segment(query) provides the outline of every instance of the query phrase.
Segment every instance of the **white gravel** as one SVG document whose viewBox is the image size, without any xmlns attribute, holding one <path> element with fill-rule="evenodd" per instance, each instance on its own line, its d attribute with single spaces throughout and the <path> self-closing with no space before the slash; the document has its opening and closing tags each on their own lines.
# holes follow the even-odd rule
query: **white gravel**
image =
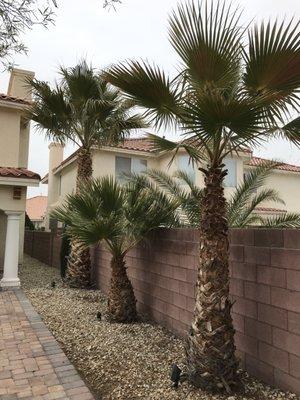
<svg viewBox="0 0 300 400">
<path fill-rule="evenodd" d="M 100 400 L 113 400 L 117 399 L 130 400 L 140 399 L 151 400 L 225 400 L 265 400 L 300 399 L 295 394 L 287 393 L 269 387 L 245 375 L 245 393 L 241 395 L 228 396 L 224 395 L 211 395 L 192 388 L 187 384 L 181 385 L 177 391 L 171 388 L 169 377 L 170 373 L 170 367 L 174 361 L 182 367 L 184 360 L 183 341 L 176 338 L 161 327 L 147 323 L 139 323 L 131 325 L 121 325 L 108 323 L 105 318 L 106 298 L 98 291 L 93 291 L 69 289 L 62 287 L 59 277 L 59 271 L 26 256 L 20 272 L 22 286 L 32 303 L 63 348 L 69 358 L 74 364 L 88 384 L 98 395 Z M 97 320 L 97 312 L 101 312 L 102 320 Z M 53 281 L 57 282 L 54 288 L 50 285 Z"/>
</svg>

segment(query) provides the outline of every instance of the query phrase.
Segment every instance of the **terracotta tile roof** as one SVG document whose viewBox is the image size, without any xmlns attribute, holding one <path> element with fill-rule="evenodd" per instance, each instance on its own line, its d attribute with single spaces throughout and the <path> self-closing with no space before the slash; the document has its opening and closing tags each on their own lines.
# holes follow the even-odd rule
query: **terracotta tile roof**
<svg viewBox="0 0 300 400">
<path fill-rule="evenodd" d="M 300 166 L 285 163 L 281 163 L 283 164 L 277 167 L 276 168 L 276 169 L 285 171 L 294 172 L 300 172 Z M 246 165 L 253 166 L 259 166 L 263 164 L 265 162 L 270 160 L 265 159 L 257 157 L 252 157 L 248 164 Z"/>
<path fill-rule="evenodd" d="M 6 177 L 32 179 L 41 180 L 40 175 L 25 168 L 4 167 L 0 167 L 0 177 Z"/>
<path fill-rule="evenodd" d="M 31 104 L 31 102 L 24 99 L 19 98 L 7 95 L 7 94 L 0 93 L 0 100 L 2 100 L 11 102 L 21 104 L 27 105 Z"/>
<path fill-rule="evenodd" d="M 127 149 L 129 150 L 144 151 L 152 153 L 156 152 L 155 148 L 151 142 L 148 138 L 129 138 L 124 140 L 124 142 L 119 144 L 120 145 L 112 146 L 109 147 L 115 147 Z"/>
<path fill-rule="evenodd" d="M 46 211 L 47 205 L 47 196 L 36 196 L 26 200 L 26 211 L 28 215 L 31 220 L 43 220 Z"/>
</svg>

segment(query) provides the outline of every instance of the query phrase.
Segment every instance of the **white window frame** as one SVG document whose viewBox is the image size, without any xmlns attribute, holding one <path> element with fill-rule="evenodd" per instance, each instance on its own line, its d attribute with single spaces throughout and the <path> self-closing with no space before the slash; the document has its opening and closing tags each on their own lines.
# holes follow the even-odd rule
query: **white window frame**
<svg viewBox="0 0 300 400">
<path fill-rule="evenodd" d="M 124 177 L 120 176 L 125 173 L 141 173 L 147 170 L 148 163 L 146 159 L 135 157 L 128 157 L 121 155 L 117 155 L 119 156 L 115 156 L 115 174 L 116 180 L 120 182 L 124 182 Z M 130 164 L 130 166 L 129 171 L 125 172 L 126 171 L 121 172 L 117 172 L 117 159 L 124 159 L 129 160 Z M 141 166 L 144 162 L 145 164 L 145 168 L 139 168 L 139 163 Z"/>
<path fill-rule="evenodd" d="M 224 179 L 224 187 L 235 188 L 237 187 L 237 159 L 232 157 L 227 157 L 229 158 L 224 158 L 223 162 L 225 165 L 224 169 L 228 170 L 227 174 Z"/>
</svg>

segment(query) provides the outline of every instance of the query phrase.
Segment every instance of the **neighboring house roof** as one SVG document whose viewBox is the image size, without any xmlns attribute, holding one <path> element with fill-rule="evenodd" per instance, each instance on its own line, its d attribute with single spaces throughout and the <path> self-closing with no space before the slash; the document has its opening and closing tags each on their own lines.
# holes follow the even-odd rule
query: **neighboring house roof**
<svg viewBox="0 0 300 400">
<path fill-rule="evenodd" d="M 31 102 L 17 97 L 11 96 L 6 94 L 0 93 L 0 100 L 8 101 L 11 102 L 15 103 L 28 105 L 32 103 Z"/>
<path fill-rule="evenodd" d="M 0 177 L 20 178 L 25 178 L 30 179 L 41 180 L 40 175 L 36 173 L 25 168 L 5 167 L 0 167 Z"/>
<path fill-rule="evenodd" d="M 105 146 L 106 148 L 110 147 L 115 149 L 118 148 L 122 149 L 135 151 L 146 152 L 153 154 L 158 153 L 154 146 L 152 142 L 146 137 L 141 137 L 139 138 L 130 138 L 126 139 L 121 143 L 117 145 Z M 300 166 L 283 163 L 275 169 L 285 171 L 292 172 L 300 172 Z M 270 161 L 270 160 L 257 157 L 252 157 L 245 165 L 252 166 L 257 166 L 261 165 L 265 162 Z M 75 160 L 79 150 L 77 150 L 64 160 L 59 166 L 54 169 L 54 172 L 68 163 L 72 160 Z M 246 147 L 241 150 L 245 153 L 252 154 L 252 150 Z M 48 173 L 42 179 L 44 182 L 48 177 Z"/>
<path fill-rule="evenodd" d="M 284 163 L 283 163 L 275 168 L 278 170 L 279 170 L 291 172 L 300 172 L 300 166 Z M 259 166 L 270 160 L 265 159 L 257 157 L 252 157 L 248 163 L 247 164 L 247 165 L 252 166 Z"/>
<path fill-rule="evenodd" d="M 117 145 L 113 146 L 108 146 L 110 147 L 114 147 L 126 149 L 130 150 L 143 151 L 153 153 L 157 152 L 152 142 L 147 138 L 129 138 L 127 139 L 126 139 L 121 143 Z"/>
<path fill-rule="evenodd" d="M 47 196 L 36 196 L 26 200 L 26 212 L 31 220 L 34 221 L 39 220 L 43 220 L 46 211 L 47 205 Z"/>
</svg>

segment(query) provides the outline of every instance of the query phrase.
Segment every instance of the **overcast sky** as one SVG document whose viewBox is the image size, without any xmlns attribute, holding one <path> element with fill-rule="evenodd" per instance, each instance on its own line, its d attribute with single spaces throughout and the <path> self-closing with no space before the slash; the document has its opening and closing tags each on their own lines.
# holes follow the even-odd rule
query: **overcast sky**
<svg viewBox="0 0 300 400">
<path fill-rule="evenodd" d="M 102 9 L 102 0 L 58 0 L 59 5 L 55 26 L 50 26 L 48 31 L 38 27 L 24 35 L 24 40 L 29 49 L 28 55 L 16 56 L 15 61 L 19 68 L 34 70 L 37 78 L 53 82 L 57 76 L 57 66 L 61 64 L 65 66 L 73 66 L 80 58 L 85 58 L 97 68 L 103 68 L 115 62 L 129 58 L 146 58 L 159 64 L 171 73 L 175 70 L 178 60 L 167 39 L 168 15 L 177 4 L 177 0 L 123 0 L 123 4 L 117 6 L 117 12 Z M 300 16 L 300 0 L 235 0 L 234 4 L 239 5 L 244 11 L 243 17 L 245 22 L 250 22 L 254 17 L 257 21 L 265 18 Z M 29 168 L 43 175 L 48 171 L 48 143 L 41 133 L 37 133 L 31 128 Z M 277 140 L 260 149 L 255 149 L 255 154 L 268 158 L 276 158 L 287 162 L 300 164 L 300 151 L 283 141 Z M 48 193 L 44 184 L 41 188 L 29 188 L 29 196 Z M 4 93 L 7 88 L 8 74 L 1 74 L 0 89 Z M 73 149 L 69 145 L 65 152 L 67 157 Z M 175 133 L 169 132 L 170 137 L 176 138 Z"/>
</svg>

